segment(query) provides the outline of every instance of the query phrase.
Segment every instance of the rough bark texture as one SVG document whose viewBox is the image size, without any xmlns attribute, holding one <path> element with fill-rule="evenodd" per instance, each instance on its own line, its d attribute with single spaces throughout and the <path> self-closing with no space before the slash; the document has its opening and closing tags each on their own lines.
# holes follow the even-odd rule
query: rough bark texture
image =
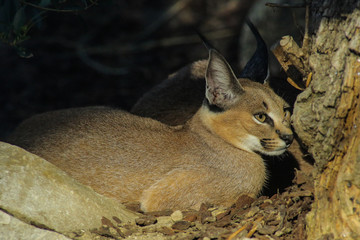
<svg viewBox="0 0 360 240">
<path fill-rule="evenodd" d="M 360 124 L 360 28 L 360 1 L 349 0 L 343 1 L 328 0 L 326 1 L 313 1 L 311 7 L 312 46 L 309 50 L 309 66 L 312 73 L 312 80 L 309 87 L 299 95 L 294 108 L 293 122 L 296 132 L 314 158 L 317 171 L 314 173 L 315 181 L 315 202 L 311 211 L 307 218 L 308 239 L 360 239 Z"/>
</svg>

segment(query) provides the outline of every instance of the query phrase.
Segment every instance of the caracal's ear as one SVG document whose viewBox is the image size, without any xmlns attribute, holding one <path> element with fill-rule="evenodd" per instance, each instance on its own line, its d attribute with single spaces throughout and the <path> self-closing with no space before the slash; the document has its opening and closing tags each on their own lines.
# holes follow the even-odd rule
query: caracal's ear
<svg viewBox="0 0 360 240">
<path fill-rule="evenodd" d="M 240 84 L 233 72 L 230 66 L 225 59 L 219 52 L 214 49 L 209 49 L 209 57 L 208 64 L 205 77 L 206 81 L 206 98 L 210 105 L 214 105 L 222 109 L 225 109 L 231 106 L 239 97 L 244 91 L 243 87 Z"/>
<path fill-rule="evenodd" d="M 268 57 L 268 51 L 267 46 L 265 42 L 253 24 L 249 19 L 246 19 L 246 23 L 252 32 L 255 37 L 257 43 L 257 47 L 255 52 L 248 62 L 247 63 L 244 68 L 241 72 L 239 77 L 242 78 L 247 78 L 253 81 L 255 81 L 261 83 L 265 83 L 269 76 Z"/>
</svg>

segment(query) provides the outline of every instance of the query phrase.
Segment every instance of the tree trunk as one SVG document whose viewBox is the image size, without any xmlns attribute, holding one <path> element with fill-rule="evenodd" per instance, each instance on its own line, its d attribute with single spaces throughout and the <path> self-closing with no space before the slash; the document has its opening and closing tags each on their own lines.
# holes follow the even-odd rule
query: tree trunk
<svg viewBox="0 0 360 240">
<path fill-rule="evenodd" d="M 314 173 L 315 199 L 312 210 L 307 216 L 307 225 L 308 239 L 360 239 L 360 87 L 360 1 L 350 0 L 333 0 L 317 1 L 313 0 L 310 7 L 311 20 L 310 25 L 312 32 L 310 39 L 311 47 L 307 50 L 302 48 L 312 77 L 310 84 L 298 97 L 294 107 L 293 124 L 297 134 L 315 160 L 316 169 Z"/>
</svg>

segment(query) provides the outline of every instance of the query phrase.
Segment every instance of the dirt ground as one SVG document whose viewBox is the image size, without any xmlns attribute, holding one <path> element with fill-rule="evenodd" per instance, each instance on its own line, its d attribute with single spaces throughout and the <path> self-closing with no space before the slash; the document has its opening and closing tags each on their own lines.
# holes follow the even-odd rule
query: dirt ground
<svg viewBox="0 0 360 240">
<path fill-rule="evenodd" d="M 313 200 L 313 186 L 307 181 L 307 177 L 300 172 L 298 172 L 293 185 L 282 192 L 269 197 L 264 196 L 254 199 L 247 196 L 240 196 L 236 203 L 228 209 L 204 204 L 199 211 L 189 210 L 180 212 L 168 210 L 157 212 L 144 213 L 139 210 L 139 205 L 135 204 L 129 205 L 128 208 L 143 214 L 140 218 L 136 220 L 136 225 L 125 224 L 115 217 L 111 219 L 102 218 L 102 222 L 103 226 L 90 232 L 70 233 L 70 237 L 80 240 L 107 239 L 200 239 L 257 239 L 261 240 L 300 239 L 306 239 L 305 217 L 311 208 Z"/>
<path fill-rule="evenodd" d="M 132 1 L 103 1 L 83 12 L 74 13 L 48 12 L 43 20 L 30 31 L 30 39 L 23 44 L 34 56 L 30 58 L 20 58 L 11 46 L 0 45 L 0 79 L 0 139 L 4 139 L 22 120 L 37 113 L 64 108 L 94 105 L 106 105 L 118 107 L 127 110 L 147 91 L 153 86 L 181 67 L 197 60 L 207 58 L 207 52 L 194 32 L 194 28 L 208 34 L 211 41 L 233 65 L 238 65 L 239 45 L 243 19 L 254 1 L 207 1 L 203 0 L 171 2 L 162 0 L 150 1 L 134 0 Z M 172 215 L 172 211 L 145 214 L 135 225 L 127 225 L 119 222 L 115 219 L 103 219 L 103 228 L 95 230 L 91 233 L 72 233 L 74 239 L 120 239 L 130 236 L 159 236 L 170 239 L 239 239 L 243 237 L 262 239 L 306 239 L 305 217 L 313 200 L 312 187 L 306 176 L 299 172 L 292 185 L 293 173 L 293 166 L 289 166 L 287 172 L 281 171 L 276 174 L 286 176 L 286 183 L 265 192 L 263 197 L 254 200 L 242 195 L 230 209 L 221 209 L 204 204 L 200 211 L 183 211 L 182 217 L 169 226 L 157 224 Z M 271 79 L 281 79 L 280 83 L 273 81 L 277 92 L 292 104 L 298 93 L 287 84 L 283 75 L 277 75 Z M 136 206 L 131 207 L 136 210 Z"/>
</svg>

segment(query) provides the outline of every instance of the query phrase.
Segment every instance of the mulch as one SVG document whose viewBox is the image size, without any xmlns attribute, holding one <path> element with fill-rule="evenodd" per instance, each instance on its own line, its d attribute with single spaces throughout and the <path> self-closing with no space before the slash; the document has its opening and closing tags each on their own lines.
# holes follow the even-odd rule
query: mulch
<svg viewBox="0 0 360 240">
<path fill-rule="evenodd" d="M 243 195 L 229 208 L 222 208 L 204 203 L 198 211 L 192 210 L 182 211 L 182 219 L 162 225 L 160 223 L 166 219 L 170 219 L 174 211 L 168 210 L 157 212 L 142 213 L 138 204 L 131 204 L 127 207 L 142 214 L 136 221 L 136 224 L 125 224 L 117 219 L 103 219 L 103 226 L 99 229 L 94 230 L 90 235 L 79 235 L 77 239 L 122 239 L 126 238 L 133 239 L 224 239 L 228 240 L 245 238 L 265 240 L 266 239 L 285 240 L 294 239 L 306 239 L 306 215 L 311 209 L 311 205 L 313 201 L 313 187 L 310 179 L 301 172 L 298 171 L 294 180 L 294 184 L 281 193 L 277 193 L 270 197 L 266 196 L 262 196 L 256 199 Z"/>
</svg>

